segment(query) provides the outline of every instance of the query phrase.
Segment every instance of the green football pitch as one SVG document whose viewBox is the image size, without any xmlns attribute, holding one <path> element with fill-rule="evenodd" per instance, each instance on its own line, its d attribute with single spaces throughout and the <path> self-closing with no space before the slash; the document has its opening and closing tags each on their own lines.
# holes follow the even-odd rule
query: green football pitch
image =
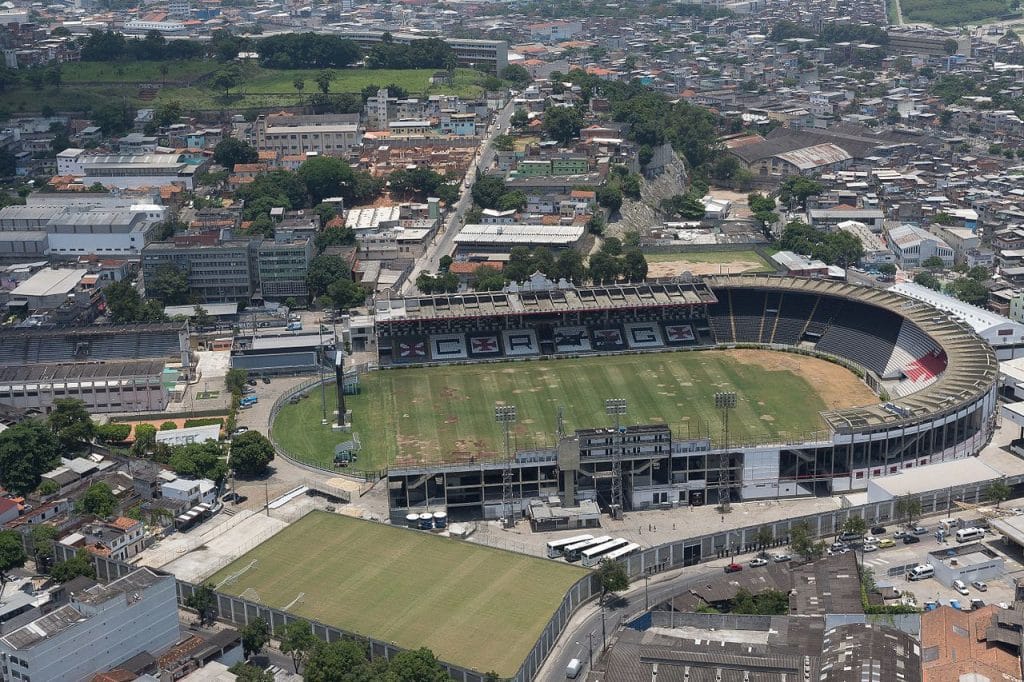
<svg viewBox="0 0 1024 682">
<path fill-rule="evenodd" d="M 581 568 L 468 543 L 323 512 L 312 512 L 215 574 L 209 581 L 223 592 L 239 595 L 310 619 L 409 648 L 428 647 L 443 660 L 484 672 L 492 670 L 505 677 L 513 676 L 570 586 L 587 573 Z"/>
<path fill-rule="evenodd" d="M 361 376 L 361 392 L 347 401 L 362 446 L 357 466 L 370 471 L 394 463 L 496 458 L 504 452 L 503 428 L 494 421 L 494 406 L 499 403 L 517 406 L 518 420 L 512 431 L 512 446 L 521 449 L 553 446 L 558 409 L 562 407 L 566 431 L 610 425 L 603 402 L 608 398 L 625 398 L 629 407 L 623 424 L 667 423 L 678 436 L 720 436 L 723 427 L 713 397 L 715 392 L 736 391 L 739 405 L 730 414 L 730 441 L 735 443 L 802 436 L 821 428 L 820 410 L 871 403 L 878 400 L 852 372 L 826 361 L 793 354 L 758 350 L 710 350 L 706 351 L 624 355 L 543 361 L 382 370 Z M 330 467 L 334 446 L 349 436 L 321 427 L 322 405 L 319 390 L 282 410 L 273 426 L 275 440 L 299 460 Z M 333 391 L 327 390 L 327 410 L 334 410 Z"/>
</svg>

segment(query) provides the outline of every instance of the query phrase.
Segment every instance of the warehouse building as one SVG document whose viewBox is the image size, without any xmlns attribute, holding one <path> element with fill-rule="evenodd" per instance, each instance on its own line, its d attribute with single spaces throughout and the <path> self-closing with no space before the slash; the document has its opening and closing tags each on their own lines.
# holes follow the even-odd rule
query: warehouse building
<svg viewBox="0 0 1024 682">
<path fill-rule="evenodd" d="M 531 248 L 542 246 L 555 250 L 559 249 L 574 248 L 579 245 L 586 233 L 584 225 L 551 226 L 545 225 L 507 224 L 467 224 L 454 238 L 457 255 L 464 256 L 477 253 L 509 253 L 513 247 L 520 246 Z"/>
</svg>

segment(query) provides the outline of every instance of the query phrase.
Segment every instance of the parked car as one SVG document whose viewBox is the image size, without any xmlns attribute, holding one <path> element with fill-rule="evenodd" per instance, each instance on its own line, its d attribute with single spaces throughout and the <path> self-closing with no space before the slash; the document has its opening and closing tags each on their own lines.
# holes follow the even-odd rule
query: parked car
<svg viewBox="0 0 1024 682">
<path fill-rule="evenodd" d="M 976 610 L 984 607 L 985 603 L 982 599 L 978 598 L 972 598 L 970 602 L 971 608 L 972 610 Z"/>
<path fill-rule="evenodd" d="M 928 533 L 927 528 L 921 526 L 917 526 L 912 529 L 913 534 L 918 535 L 924 535 Z"/>
<path fill-rule="evenodd" d="M 249 428 L 245 426 L 240 426 L 233 431 L 231 435 L 236 436 L 246 432 L 250 429 Z"/>
<path fill-rule="evenodd" d="M 970 593 L 965 583 L 961 580 L 954 580 L 952 584 L 953 589 L 960 594 L 966 596 Z"/>
<path fill-rule="evenodd" d="M 905 535 L 903 538 L 903 544 L 908 545 L 918 543 L 920 542 L 920 537 L 913 535 Z"/>
<path fill-rule="evenodd" d="M 222 496 L 222 501 L 227 502 L 232 502 L 236 504 L 239 504 L 246 501 L 248 499 L 247 496 L 238 493 L 233 491 L 229 492 Z"/>
<path fill-rule="evenodd" d="M 262 382 L 265 384 L 269 384 L 271 383 L 271 379 L 269 377 L 265 376 L 263 377 L 262 378 Z"/>
<path fill-rule="evenodd" d="M 749 566 L 753 568 L 765 566 L 769 563 L 766 559 L 760 557 L 753 559 L 749 562 Z"/>
<path fill-rule="evenodd" d="M 1017 515 L 1024 515 L 1024 508 L 1016 507 L 1009 510 L 1012 514 Z"/>
<path fill-rule="evenodd" d="M 862 550 L 864 552 L 873 552 L 878 550 L 879 546 L 874 543 L 868 542 L 863 545 Z"/>
<path fill-rule="evenodd" d="M 927 600 L 924 604 L 924 610 L 927 611 L 936 610 L 939 605 L 935 600 Z"/>
<path fill-rule="evenodd" d="M 960 602 L 956 599 L 950 599 L 949 602 L 949 606 L 957 610 L 961 610 L 961 606 Z"/>
<path fill-rule="evenodd" d="M 893 538 L 882 538 L 877 542 L 878 548 L 886 548 L 895 546 L 896 542 Z"/>
<path fill-rule="evenodd" d="M 902 530 L 898 530 L 893 533 L 892 538 L 896 540 L 899 540 L 910 534 L 909 532 Z"/>
<path fill-rule="evenodd" d="M 783 563 L 788 562 L 792 560 L 792 556 L 787 554 L 775 554 L 772 558 L 775 563 Z"/>
<path fill-rule="evenodd" d="M 871 535 L 883 535 L 886 531 L 885 527 L 881 526 L 873 526 L 870 530 Z"/>
<path fill-rule="evenodd" d="M 843 542 L 848 543 L 854 542 L 862 539 L 863 535 L 859 533 L 849 532 L 844 532 L 839 535 L 839 540 Z"/>
<path fill-rule="evenodd" d="M 256 393 L 256 389 L 254 388 L 248 387 L 243 390 L 243 395 L 251 395 Z"/>
<path fill-rule="evenodd" d="M 249 379 L 245 382 L 250 386 L 254 386 L 253 387 L 257 386 L 257 380 L 253 378 L 254 379 Z"/>
<path fill-rule="evenodd" d="M 731 563 L 726 565 L 724 569 L 725 573 L 732 573 L 742 571 L 743 569 L 742 565 L 735 563 Z"/>
<path fill-rule="evenodd" d="M 973 587 L 980 592 L 987 592 L 987 585 L 984 581 L 976 580 L 971 583 L 972 587 Z"/>
</svg>

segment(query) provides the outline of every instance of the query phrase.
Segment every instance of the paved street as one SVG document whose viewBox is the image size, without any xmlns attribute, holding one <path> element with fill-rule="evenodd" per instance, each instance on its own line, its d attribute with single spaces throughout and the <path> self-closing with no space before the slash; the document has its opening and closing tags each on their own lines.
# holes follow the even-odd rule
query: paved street
<svg viewBox="0 0 1024 682">
<path fill-rule="evenodd" d="M 515 109 L 511 101 L 496 114 L 494 122 L 466 174 L 463 191 L 456 205 L 449 213 L 449 217 L 443 231 L 436 237 L 434 242 L 418 260 L 403 288 L 403 294 L 408 295 L 418 293 L 415 284 L 415 280 L 421 272 L 435 273 L 438 269 L 440 258 L 451 253 L 454 238 L 462 227 L 462 221 L 466 211 L 473 205 L 471 191 L 478 170 L 483 171 L 490 167 L 494 157 L 493 139 L 508 126 Z"/>
</svg>

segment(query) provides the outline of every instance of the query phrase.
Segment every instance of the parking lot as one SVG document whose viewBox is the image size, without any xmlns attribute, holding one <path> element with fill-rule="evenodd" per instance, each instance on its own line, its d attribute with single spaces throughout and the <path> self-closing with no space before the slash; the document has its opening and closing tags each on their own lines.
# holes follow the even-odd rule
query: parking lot
<svg viewBox="0 0 1024 682">
<path fill-rule="evenodd" d="M 997 578 L 984 578 L 988 590 L 982 592 L 967 584 L 968 595 L 960 594 L 934 577 L 915 581 L 908 580 L 904 569 L 920 564 L 936 562 L 928 555 L 939 550 L 949 550 L 959 545 L 951 534 L 941 542 L 936 538 L 940 517 L 934 517 L 917 523 L 928 531 L 918 536 L 920 542 L 905 545 L 902 539 L 896 539 L 893 546 L 863 553 L 858 549 L 854 549 L 863 559 L 863 567 L 872 569 L 877 586 L 892 586 L 905 594 L 912 593 L 921 608 L 929 599 L 939 604 L 949 604 L 950 600 L 957 600 L 961 606 L 969 606 L 971 599 L 978 598 L 987 604 L 1012 603 L 1014 595 L 1013 578 L 1024 576 L 1024 557 L 1017 546 L 1004 540 L 996 533 L 988 533 L 979 542 L 1004 560 L 1004 574 Z M 907 529 L 887 525 L 885 535 L 871 536 L 877 541 L 886 538 L 893 538 L 894 534 Z M 959 515 L 953 514 L 950 519 L 956 520 Z M 965 519 L 977 516 L 964 514 Z"/>
</svg>

